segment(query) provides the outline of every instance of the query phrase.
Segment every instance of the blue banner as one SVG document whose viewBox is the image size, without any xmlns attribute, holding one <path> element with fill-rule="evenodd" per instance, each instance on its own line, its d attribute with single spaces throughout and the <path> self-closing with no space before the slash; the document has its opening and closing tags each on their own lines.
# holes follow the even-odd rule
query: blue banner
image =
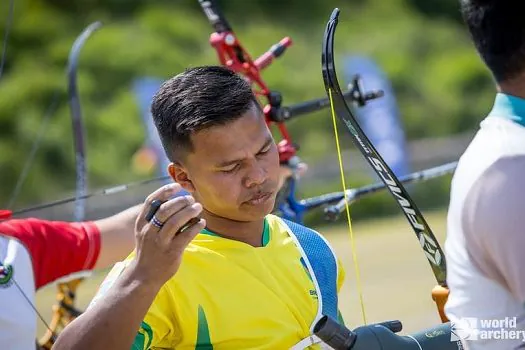
<svg viewBox="0 0 525 350">
<path fill-rule="evenodd" d="M 145 129 L 146 143 L 147 150 L 153 152 L 157 169 L 158 176 L 163 176 L 168 175 L 167 169 L 170 162 L 166 156 L 162 144 L 151 115 L 150 109 L 153 97 L 164 81 L 161 79 L 149 77 L 144 77 L 134 81 L 133 89 L 138 101 L 141 111 L 141 115 Z M 189 193 L 184 190 L 174 195 L 176 196 L 185 195 Z M 163 183 L 166 184 L 173 182 L 170 178 Z"/>
<path fill-rule="evenodd" d="M 158 176 L 162 176 L 167 175 L 167 168 L 169 164 L 169 161 L 166 156 L 159 137 L 150 112 L 150 108 L 153 96 L 159 88 L 163 81 L 163 80 L 155 78 L 138 78 L 133 85 L 133 90 L 137 98 L 141 112 L 141 116 L 145 130 L 146 143 L 145 143 L 148 150 L 153 152 L 155 156 L 155 160 Z M 170 181 L 166 181 L 167 184 Z"/>
<path fill-rule="evenodd" d="M 359 56 L 348 56 L 344 58 L 344 73 L 347 83 L 350 83 L 356 73 L 360 76 L 362 85 L 363 93 L 373 90 L 380 90 L 384 91 L 384 96 L 367 102 L 365 106 L 354 109 L 357 118 L 361 127 L 368 137 L 378 152 L 396 175 L 401 176 L 410 173 L 409 156 L 407 150 L 404 131 L 400 119 L 400 115 L 394 92 L 389 80 L 386 75 L 377 64 L 367 57 Z"/>
</svg>

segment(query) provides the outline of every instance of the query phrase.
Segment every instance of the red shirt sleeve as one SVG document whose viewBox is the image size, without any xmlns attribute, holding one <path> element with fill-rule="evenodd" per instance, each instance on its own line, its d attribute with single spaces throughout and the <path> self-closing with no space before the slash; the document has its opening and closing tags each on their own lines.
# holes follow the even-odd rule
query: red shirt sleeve
<svg viewBox="0 0 525 350">
<path fill-rule="evenodd" d="M 92 222 L 73 223 L 69 222 L 51 221 L 31 218 L 29 219 L 14 219 L 0 222 L 0 233 L 17 239 L 27 248 L 31 255 L 35 281 L 37 289 L 59 278 L 79 271 L 90 270 L 94 267 L 99 255 L 101 242 L 100 233 L 96 225 Z"/>
</svg>

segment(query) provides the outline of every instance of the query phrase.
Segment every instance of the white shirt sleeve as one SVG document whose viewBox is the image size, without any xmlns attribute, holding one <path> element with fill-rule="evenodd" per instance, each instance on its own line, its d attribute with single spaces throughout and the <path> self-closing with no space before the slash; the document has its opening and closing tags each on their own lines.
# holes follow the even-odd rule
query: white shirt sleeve
<svg viewBox="0 0 525 350">
<path fill-rule="evenodd" d="M 462 219 L 463 229 L 467 245 L 467 251 L 476 267 L 488 278 L 494 280 L 506 289 L 521 303 L 525 303 L 525 155 L 502 158 L 496 162 L 486 170 L 473 186 L 466 199 Z"/>
</svg>

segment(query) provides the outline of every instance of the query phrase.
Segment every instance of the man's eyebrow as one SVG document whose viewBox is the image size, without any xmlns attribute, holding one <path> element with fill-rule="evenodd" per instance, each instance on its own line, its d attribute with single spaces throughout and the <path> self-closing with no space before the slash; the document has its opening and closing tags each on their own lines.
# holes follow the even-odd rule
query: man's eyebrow
<svg viewBox="0 0 525 350">
<path fill-rule="evenodd" d="M 266 148 L 271 145 L 274 141 L 271 135 L 269 135 L 266 139 L 265 143 L 263 145 L 259 150 L 257 153 L 259 153 L 261 152 Z"/>
<path fill-rule="evenodd" d="M 225 161 L 222 162 L 216 165 L 217 168 L 227 167 L 227 166 L 235 164 L 239 162 L 243 161 L 242 157 L 241 159 L 236 159 Z M 271 135 L 269 135 L 266 140 L 262 147 L 257 151 L 257 154 L 261 152 L 266 148 L 272 143 L 274 142 L 274 141 Z"/>
</svg>

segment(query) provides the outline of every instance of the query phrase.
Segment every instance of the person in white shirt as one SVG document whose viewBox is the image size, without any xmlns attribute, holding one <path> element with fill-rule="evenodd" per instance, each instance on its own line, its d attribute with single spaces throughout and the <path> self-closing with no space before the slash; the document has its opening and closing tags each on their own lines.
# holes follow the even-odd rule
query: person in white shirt
<svg viewBox="0 0 525 350">
<path fill-rule="evenodd" d="M 463 339 L 464 346 L 469 350 L 488 349 L 508 349 L 525 348 L 525 243 L 525 128 L 525 2 L 505 0 L 460 0 L 461 11 L 477 51 L 494 78 L 496 90 L 494 105 L 483 120 L 474 138 L 461 158 L 453 178 L 447 224 L 447 236 L 445 247 L 450 294 L 445 309 L 446 314 L 455 327 L 457 336 Z"/>
</svg>

